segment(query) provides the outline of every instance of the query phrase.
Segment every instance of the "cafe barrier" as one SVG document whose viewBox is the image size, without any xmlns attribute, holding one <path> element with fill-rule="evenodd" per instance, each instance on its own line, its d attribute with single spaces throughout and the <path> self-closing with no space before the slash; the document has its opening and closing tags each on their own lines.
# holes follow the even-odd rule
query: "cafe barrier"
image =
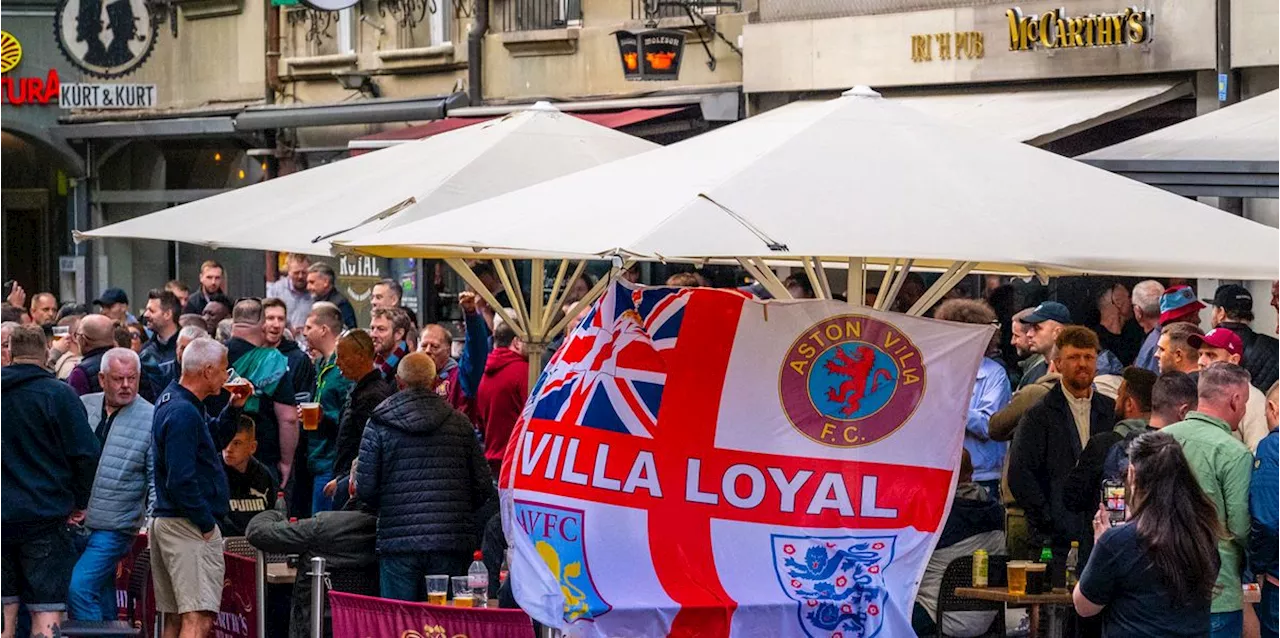
<svg viewBox="0 0 1280 638">
<path fill-rule="evenodd" d="M 338 592 L 329 592 L 334 638 L 364 638 L 370 636 L 401 636 L 405 638 L 434 638 L 438 636 L 481 638 L 527 638 L 534 633 L 530 618 L 523 611 L 476 608 L 462 608 L 398 601 Z"/>
</svg>

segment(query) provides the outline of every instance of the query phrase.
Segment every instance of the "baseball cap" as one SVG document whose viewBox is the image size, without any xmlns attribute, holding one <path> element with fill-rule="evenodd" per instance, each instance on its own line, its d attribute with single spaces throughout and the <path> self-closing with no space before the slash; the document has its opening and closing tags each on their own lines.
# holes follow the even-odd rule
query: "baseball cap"
<svg viewBox="0 0 1280 638">
<path fill-rule="evenodd" d="M 1194 348 L 1198 349 L 1206 345 L 1227 350 L 1230 355 L 1243 355 L 1243 346 L 1241 338 L 1232 330 L 1225 328 L 1216 328 L 1211 330 L 1203 336 L 1193 334 L 1187 337 L 1188 344 Z"/>
<path fill-rule="evenodd" d="M 1253 298 L 1249 290 L 1242 286 L 1235 284 L 1228 284 L 1217 287 L 1212 300 L 1203 300 L 1204 302 L 1224 309 L 1229 312 L 1238 312 L 1243 311 L 1252 312 L 1253 304 Z"/>
<path fill-rule="evenodd" d="M 1190 286 L 1180 285 L 1167 288 L 1160 299 L 1160 323 L 1165 324 L 1198 312 L 1205 307 L 1196 297 Z"/>
<path fill-rule="evenodd" d="M 128 298 L 126 293 L 120 288 L 109 288 L 104 291 L 94 303 L 101 306 L 107 306 L 121 303 L 128 304 Z"/>
<path fill-rule="evenodd" d="M 1072 323 L 1069 311 L 1066 306 L 1058 302 L 1050 301 L 1045 301 L 1040 304 L 1029 314 L 1021 319 L 1021 323 L 1031 325 L 1037 324 L 1047 320 L 1051 320 L 1068 326 Z"/>
</svg>

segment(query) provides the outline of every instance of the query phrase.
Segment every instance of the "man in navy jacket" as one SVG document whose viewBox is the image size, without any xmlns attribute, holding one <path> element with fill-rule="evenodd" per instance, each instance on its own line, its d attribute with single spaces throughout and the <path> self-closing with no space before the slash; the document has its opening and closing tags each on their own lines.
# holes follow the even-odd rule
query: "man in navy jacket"
<svg viewBox="0 0 1280 638">
<path fill-rule="evenodd" d="M 227 348 L 213 339 L 202 338 L 192 341 L 184 351 L 181 376 L 161 393 L 155 409 L 152 435 L 155 452 L 155 504 L 149 537 L 157 611 L 166 614 L 165 627 L 180 627 L 183 635 L 208 635 L 221 602 L 224 573 L 222 539 L 215 521 L 228 511 L 229 490 L 220 452 L 234 435 L 237 418 L 252 389 L 234 394 L 217 420 L 211 423 L 202 403 L 209 396 L 221 393 L 228 377 Z"/>
<path fill-rule="evenodd" d="M 1262 601 L 1254 606 L 1264 636 L 1277 636 L 1280 611 L 1280 575 L 1277 570 L 1277 536 L 1278 520 L 1277 491 L 1278 469 L 1280 462 L 1280 434 L 1276 433 L 1280 420 L 1280 384 L 1273 384 L 1267 393 L 1266 416 L 1269 432 L 1258 445 L 1250 487 L 1250 512 L 1252 521 L 1249 542 L 1249 554 L 1251 566 L 1255 574 L 1262 582 Z"/>
<path fill-rule="evenodd" d="M 0 561 L 3 565 L 0 585 L 6 628 L 15 626 L 20 602 L 31 612 L 33 634 L 58 635 L 72 571 L 76 558 L 67 522 L 82 522 L 89 499 L 100 452 L 100 444 L 87 422 L 86 412 L 73 389 L 58 380 L 43 367 L 47 357 L 45 334 L 39 325 L 13 326 L 10 335 L 11 363 L 0 374 L 0 419 L 3 423 L 0 462 L 3 487 L 0 512 Z"/>
</svg>

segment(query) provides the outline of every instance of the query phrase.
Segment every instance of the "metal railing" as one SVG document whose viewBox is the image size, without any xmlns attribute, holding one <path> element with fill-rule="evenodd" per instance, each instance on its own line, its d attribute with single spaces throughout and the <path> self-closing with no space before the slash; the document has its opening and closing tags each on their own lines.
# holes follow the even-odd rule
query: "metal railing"
<svg viewBox="0 0 1280 638">
<path fill-rule="evenodd" d="M 733 13 L 740 12 L 741 8 L 740 2 L 728 0 L 632 0 L 631 14 L 633 20 L 642 20 L 672 18 L 687 18 L 691 10 L 696 15 L 714 15 L 722 13 Z"/>
<path fill-rule="evenodd" d="M 504 32 L 562 28 L 582 22 L 582 0 L 494 0 L 494 10 L 498 18 L 496 22 Z"/>
</svg>

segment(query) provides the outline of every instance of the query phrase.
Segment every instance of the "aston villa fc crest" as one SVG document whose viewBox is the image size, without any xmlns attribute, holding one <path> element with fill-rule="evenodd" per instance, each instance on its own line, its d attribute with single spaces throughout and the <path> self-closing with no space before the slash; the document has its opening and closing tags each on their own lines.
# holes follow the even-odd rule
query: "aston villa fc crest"
<svg viewBox="0 0 1280 638">
<path fill-rule="evenodd" d="M 807 329 L 788 349 L 780 374 L 779 391 L 784 413 L 798 432 L 823 445 L 848 448 L 869 445 L 891 434 L 911 417 L 924 394 L 926 379 L 920 351 L 906 335 L 890 324 L 863 315 L 843 315 L 830 318 Z"/>
<path fill-rule="evenodd" d="M 55 15 L 55 36 L 59 47 L 70 62 L 90 75 L 108 79 L 127 75 L 143 64 L 155 46 L 156 30 L 150 11 L 145 0 L 61 0 Z"/>
</svg>

